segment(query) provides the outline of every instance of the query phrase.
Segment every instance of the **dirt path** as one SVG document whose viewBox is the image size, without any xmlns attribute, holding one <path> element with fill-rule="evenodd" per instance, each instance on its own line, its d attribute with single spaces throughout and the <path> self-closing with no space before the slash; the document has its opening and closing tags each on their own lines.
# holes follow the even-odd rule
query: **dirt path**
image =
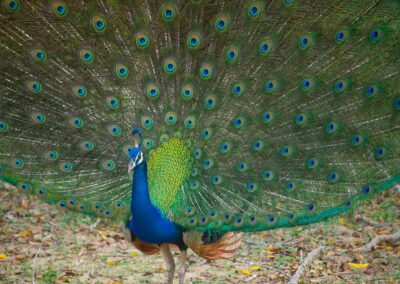
<svg viewBox="0 0 400 284">
<path fill-rule="evenodd" d="M 161 256 L 144 256 L 125 241 L 118 225 L 102 220 L 95 227 L 96 220 L 73 213 L 65 213 L 30 196 L 22 196 L 13 190 L 0 190 L 0 283 L 84 283 L 163 283 L 165 278 L 164 264 Z M 393 233 L 400 230 L 400 194 L 393 189 L 387 193 L 385 198 L 380 197 L 366 205 L 355 213 L 378 223 L 370 224 L 348 215 L 320 224 L 302 228 L 283 229 L 246 236 L 245 243 L 238 256 L 233 260 L 208 263 L 191 252 L 189 257 L 190 265 L 186 283 L 285 283 L 296 270 L 302 259 L 313 249 L 319 246 L 324 246 L 324 252 L 307 267 L 301 280 L 305 283 L 400 283 L 400 244 L 382 244 L 372 251 L 363 253 L 354 250 L 378 235 Z M 379 227 L 383 223 L 387 227 Z"/>
</svg>

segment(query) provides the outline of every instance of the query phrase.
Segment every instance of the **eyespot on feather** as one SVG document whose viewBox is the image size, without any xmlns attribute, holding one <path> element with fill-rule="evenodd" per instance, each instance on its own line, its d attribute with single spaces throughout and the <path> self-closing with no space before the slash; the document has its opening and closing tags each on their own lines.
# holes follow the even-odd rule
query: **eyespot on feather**
<svg viewBox="0 0 400 284">
<path fill-rule="evenodd" d="M 247 7 L 247 15 L 249 19 L 253 20 L 261 18 L 263 14 L 264 8 L 264 2 L 262 1 L 252 1 Z"/>
<path fill-rule="evenodd" d="M 194 89 L 192 84 L 188 83 L 187 83 L 183 85 L 181 91 L 181 96 L 182 96 L 184 101 L 188 101 L 192 99 L 194 96 Z"/>
<path fill-rule="evenodd" d="M 46 121 L 46 117 L 43 113 L 39 112 L 36 112 L 31 115 L 31 118 L 34 122 L 38 124 L 42 124 Z"/>
<path fill-rule="evenodd" d="M 272 53 L 274 48 L 274 44 L 271 38 L 270 37 L 266 37 L 259 43 L 258 50 L 259 55 L 264 56 L 266 56 Z"/>
<path fill-rule="evenodd" d="M 208 80 L 212 77 L 213 73 L 213 67 L 212 65 L 207 63 L 208 64 L 202 64 L 200 67 L 199 72 L 200 78 L 204 80 Z"/>
<path fill-rule="evenodd" d="M 56 161 L 59 157 L 59 155 L 57 151 L 47 151 L 45 154 L 46 159 L 50 161 Z"/>
<path fill-rule="evenodd" d="M 228 48 L 225 53 L 225 59 L 227 63 L 232 64 L 236 63 L 238 59 L 240 52 L 240 48 L 237 46 L 232 46 Z"/>
<path fill-rule="evenodd" d="M 147 97 L 153 100 L 157 99 L 160 95 L 160 89 L 158 87 L 155 83 L 148 83 L 146 87 L 146 93 Z"/>
<path fill-rule="evenodd" d="M 40 63 L 45 62 L 47 58 L 47 52 L 43 49 L 39 48 L 35 48 L 30 51 L 30 54 L 32 58 L 33 59 L 37 62 Z"/>
<path fill-rule="evenodd" d="M 177 114 L 175 112 L 171 111 L 170 111 L 165 114 L 164 120 L 166 124 L 172 126 L 170 125 L 175 125 L 177 121 L 178 117 L 177 119 Z"/>
<path fill-rule="evenodd" d="M 8 12 L 15 13 L 19 11 L 20 9 L 20 4 L 19 0 L 3 0 L 3 5 L 6 9 Z"/>
<path fill-rule="evenodd" d="M 59 165 L 59 169 L 63 172 L 67 173 L 71 173 L 73 170 L 73 165 L 71 163 L 67 162 L 61 162 Z"/>
<path fill-rule="evenodd" d="M 3 132 L 4 132 L 8 131 L 9 127 L 8 123 L 6 123 L 8 122 L 4 120 L 0 120 L 0 133 Z"/>
<path fill-rule="evenodd" d="M 45 189 L 41 187 L 40 188 L 36 188 L 34 192 L 36 196 L 37 196 L 42 199 L 48 198 L 47 197 L 47 193 Z"/>
<path fill-rule="evenodd" d="M 168 3 L 164 3 L 161 8 L 161 15 L 162 19 L 166 22 L 172 22 L 175 18 L 177 14 L 177 9 L 174 4 Z"/>
<path fill-rule="evenodd" d="M 107 21 L 104 16 L 96 15 L 91 18 L 91 23 L 92 27 L 95 32 L 100 34 L 105 32 L 107 29 Z"/>
<path fill-rule="evenodd" d="M 69 123 L 71 126 L 78 129 L 84 126 L 84 120 L 79 117 L 72 117 L 71 119 L 70 117 Z"/>
<path fill-rule="evenodd" d="M 28 182 L 22 181 L 17 184 L 17 187 L 20 192 L 27 193 L 31 193 L 32 191 L 32 187 Z"/>
<path fill-rule="evenodd" d="M 64 2 L 58 1 L 54 1 L 51 5 L 50 7 L 52 12 L 55 17 L 59 18 L 63 18 L 67 16 L 68 14 L 68 7 Z"/>
<path fill-rule="evenodd" d="M 94 143 L 88 140 L 86 140 L 80 143 L 80 147 L 83 151 L 88 152 L 92 151 L 94 148 Z"/>
<path fill-rule="evenodd" d="M 42 86 L 40 82 L 35 80 L 31 80 L 33 81 L 28 81 L 27 84 L 28 89 L 32 92 L 32 93 L 37 94 L 41 93 L 43 89 L 42 90 Z"/>
<path fill-rule="evenodd" d="M 86 87 L 79 85 L 75 85 L 77 86 L 73 86 L 72 90 L 74 95 L 75 96 L 79 98 L 83 98 L 87 96 L 87 91 Z"/>
<path fill-rule="evenodd" d="M 116 64 L 114 68 L 114 72 L 117 78 L 123 80 L 127 78 L 129 74 L 129 69 L 126 65 L 122 64 Z"/>
<path fill-rule="evenodd" d="M 24 166 L 24 162 L 23 160 L 19 158 L 14 158 L 16 159 L 11 160 L 11 163 L 10 164 L 13 168 L 18 169 L 22 169 Z"/>
<path fill-rule="evenodd" d="M 147 33 L 143 32 L 138 32 L 135 36 L 135 42 L 137 47 L 142 50 L 146 49 L 150 45 L 151 41 L 150 38 Z"/>
<path fill-rule="evenodd" d="M 116 97 L 112 96 L 108 96 L 107 98 L 106 96 L 106 102 L 109 108 L 113 110 L 115 110 L 119 109 L 120 103 L 119 99 Z"/>
<path fill-rule="evenodd" d="M 187 47 L 191 50 L 196 50 L 200 47 L 202 40 L 201 35 L 199 32 L 193 31 L 191 32 L 189 32 L 187 37 L 186 42 Z"/>
<path fill-rule="evenodd" d="M 171 75 L 175 74 L 177 72 L 178 66 L 176 60 L 173 58 L 168 58 L 164 60 L 163 65 L 163 69 L 166 74 Z"/>
<path fill-rule="evenodd" d="M 227 31 L 230 25 L 230 17 L 226 14 L 220 14 L 215 18 L 214 23 L 214 27 L 215 29 L 218 33 L 222 33 Z"/>
<path fill-rule="evenodd" d="M 107 126 L 107 128 L 108 132 L 113 136 L 115 137 L 120 136 L 122 131 L 120 127 L 118 125 L 114 124 Z"/>
</svg>

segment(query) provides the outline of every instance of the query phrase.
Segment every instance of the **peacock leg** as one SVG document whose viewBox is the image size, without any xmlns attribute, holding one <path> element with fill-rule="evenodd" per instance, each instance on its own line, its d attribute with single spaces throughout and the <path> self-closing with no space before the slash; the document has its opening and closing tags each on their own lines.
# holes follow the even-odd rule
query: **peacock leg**
<svg viewBox="0 0 400 284">
<path fill-rule="evenodd" d="M 178 262 L 178 272 L 179 284 L 183 284 L 184 282 L 185 275 L 187 268 L 187 250 L 181 250 L 181 253 Z"/>
<path fill-rule="evenodd" d="M 168 272 L 167 284 L 172 284 L 175 272 L 175 264 L 174 259 L 170 250 L 170 248 L 168 244 L 162 244 L 160 248 L 161 248 L 161 252 L 166 263 L 167 268 Z"/>
</svg>

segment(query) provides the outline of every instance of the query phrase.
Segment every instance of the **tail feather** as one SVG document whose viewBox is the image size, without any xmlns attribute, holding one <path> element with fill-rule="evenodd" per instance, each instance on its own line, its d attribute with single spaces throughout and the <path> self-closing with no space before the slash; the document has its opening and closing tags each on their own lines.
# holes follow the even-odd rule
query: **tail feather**
<svg viewBox="0 0 400 284">
<path fill-rule="evenodd" d="M 148 177 L 150 200 L 164 215 L 186 229 L 221 233 L 202 245 L 220 242 L 218 238 L 228 231 L 259 231 L 314 223 L 358 207 L 360 202 L 400 183 L 400 111 L 399 78 L 400 1 L 389 0 L 215 1 L 170 1 L 160 5 L 155 1 L 22 1 L 0 0 L 0 180 L 14 184 L 20 192 L 29 193 L 64 210 L 70 210 L 123 222 L 130 217 L 131 176 L 126 173 L 130 150 L 139 141 L 133 141 L 130 132 L 133 126 L 142 128 L 142 150 L 149 163 Z"/>
</svg>

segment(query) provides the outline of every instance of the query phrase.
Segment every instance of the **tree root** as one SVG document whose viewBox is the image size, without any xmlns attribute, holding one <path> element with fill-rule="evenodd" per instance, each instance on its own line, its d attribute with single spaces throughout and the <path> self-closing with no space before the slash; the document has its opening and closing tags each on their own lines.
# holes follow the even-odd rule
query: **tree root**
<svg viewBox="0 0 400 284">
<path fill-rule="evenodd" d="M 375 237 L 375 238 L 365 245 L 357 249 L 357 251 L 369 251 L 377 245 L 383 242 L 395 243 L 395 242 L 400 240 L 400 231 L 393 234 L 387 235 L 383 235 Z"/>
</svg>

